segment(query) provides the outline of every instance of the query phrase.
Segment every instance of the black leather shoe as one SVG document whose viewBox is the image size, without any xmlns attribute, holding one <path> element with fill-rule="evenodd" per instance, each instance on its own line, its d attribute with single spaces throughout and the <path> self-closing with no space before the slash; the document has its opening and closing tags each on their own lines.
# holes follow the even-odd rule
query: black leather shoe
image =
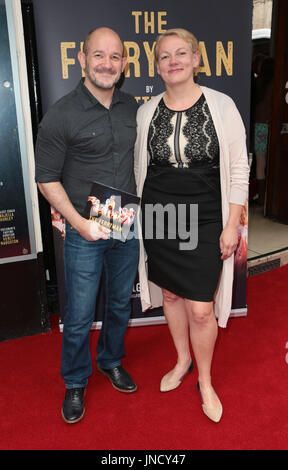
<svg viewBox="0 0 288 470">
<path fill-rule="evenodd" d="M 69 424 L 77 423 L 79 421 L 83 418 L 85 412 L 84 403 L 85 387 L 81 388 L 74 388 L 66 390 L 65 396 L 62 408 L 62 416 L 65 422 Z"/>
<path fill-rule="evenodd" d="M 110 369 L 102 369 L 98 364 L 98 369 L 101 373 L 109 378 L 114 388 L 118 390 L 119 391 L 127 393 L 131 393 L 137 390 L 137 386 L 129 374 L 122 366 L 118 366 Z"/>
</svg>

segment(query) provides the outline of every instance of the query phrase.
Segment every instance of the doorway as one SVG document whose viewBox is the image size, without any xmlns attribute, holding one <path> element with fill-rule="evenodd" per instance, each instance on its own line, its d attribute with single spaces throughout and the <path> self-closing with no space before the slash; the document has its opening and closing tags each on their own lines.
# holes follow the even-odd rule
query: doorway
<svg viewBox="0 0 288 470">
<path fill-rule="evenodd" d="M 279 110 L 283 105 L 279 103 L 277 92 L 283 78 L 284 70 L 279 71 L 279 50 L 282 54 L 285 49 L 284 44 L 285 40 L 284 33 L 279 34 L 279 23 L 284 22 L 287 11 L 286 0 L 254 0 L 253 17 L 252 46 L 251 91 L 251 119 L 249 148 L 251 169 L 249 195 L 249 224 L 248 247 L 248 265 L 258 264 L 270 259 L 280 259 L 280 264 L 288 263 L 288 206 L 283 208 L 283 203 L 280 212 L 274 201 L 279 192 L 284 192 L 284 187 L 278 187 L 280 158 L 276 159 L 277 152 L 281 156 L 279 139 L 274 137 L 280 133 L 275 128 L 275 117 L 272 112 L 279 114 Z"/>
</svg>

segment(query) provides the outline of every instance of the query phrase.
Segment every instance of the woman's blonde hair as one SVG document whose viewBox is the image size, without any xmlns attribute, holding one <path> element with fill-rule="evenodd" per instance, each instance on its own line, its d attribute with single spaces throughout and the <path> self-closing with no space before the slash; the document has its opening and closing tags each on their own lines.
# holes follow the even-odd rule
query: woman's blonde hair
<svg viewBox="0 0 288 470">
<path fill-rule="evenodd" d="M 199 51 L 199 46 L 198 41 L 194 35 L 185 29 L 181 28 L 174 28 L 168 30 L 161 34 L 157 37 L 155 46 L 154 51 L 154 56 L 156 63 L 158 59 L 158 51 L 160 43 L 162 39 L 168 36 L 176 35 L 180 38 L 184 39 L 190 46 L 192 50 L 193 53 Z"/>
</svg>

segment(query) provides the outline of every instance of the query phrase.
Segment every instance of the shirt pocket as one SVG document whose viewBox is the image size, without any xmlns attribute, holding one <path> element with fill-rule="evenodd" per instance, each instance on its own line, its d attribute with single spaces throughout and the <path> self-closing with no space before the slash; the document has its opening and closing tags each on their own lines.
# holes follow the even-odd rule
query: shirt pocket
<svg viewBox="0 0 288 470">
<path fill-rule="evenodd" d="M 74 141 L 73 145 L 74 149 L 81 153 L 87 153 L 95 155 L 100 154 L 107 151 L 107 147 L 108 147 L 111 140 L 107 134 L 104 128 L 93 128 L 95 129 L 84 130 L 80 131 Z"/>
</svg>

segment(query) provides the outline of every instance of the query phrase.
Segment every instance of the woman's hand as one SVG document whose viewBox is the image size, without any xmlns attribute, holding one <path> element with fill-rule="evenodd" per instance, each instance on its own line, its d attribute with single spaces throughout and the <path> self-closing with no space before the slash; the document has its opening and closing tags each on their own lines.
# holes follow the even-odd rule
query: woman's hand
<svg viewBox="0 0 288 470">
<path fill-rule="evenodd" d="M 240 218 L 242 211 L 242 206 L 234 203 L 229 203 L 229 217 L 226 225 L 224 228 L 220 237 L 220 248 L 222 256 L 221 257 L 222 260 L 226 260 L 233 254 L 237 247 L 238 243 L 238 227 L 240 222 Z"/>
<path fill-rule="evenodd" d="M 228 259 L 234 252 L 235 251 L 238 244 L 238 226 L 233 225 L 229 225 L 227 224 L 223 230 L 221 235 L 220 238 L 220 245 L 221 255 L 222 253 L 221 259 L 224 260 Z"/>
</svg>

